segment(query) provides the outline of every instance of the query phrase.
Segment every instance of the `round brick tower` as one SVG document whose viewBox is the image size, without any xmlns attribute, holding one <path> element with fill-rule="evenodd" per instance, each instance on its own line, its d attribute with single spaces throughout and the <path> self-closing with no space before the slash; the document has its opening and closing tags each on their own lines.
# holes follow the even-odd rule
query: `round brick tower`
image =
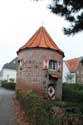
<svg viewBox="0 0 83 125">
<path fill-rule="evenodd" d="M 64 54 L 62 50 L 60 50 L 56 44 L 54 42 L 48 33 L 45 29 L 44 27 L 40 27 L 37 32 L 33 35 L 29 41 L 17 51 L 18 57 L 18 62 L 19 64 L 17 74 L 17 80 L 16 89 L 19 91 L 25 91 L 32 90 L 43 96 L 45 98 L 57 99 L 61 99 L 62 95 L 62 78 L 63 60 Z"/>
</svg>

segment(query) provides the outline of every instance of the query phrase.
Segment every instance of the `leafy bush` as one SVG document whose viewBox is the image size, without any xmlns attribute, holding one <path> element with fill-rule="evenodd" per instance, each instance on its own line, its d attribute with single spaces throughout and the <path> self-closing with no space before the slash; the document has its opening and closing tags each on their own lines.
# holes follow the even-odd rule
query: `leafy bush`
<svg viewBox="0 0 83 125">
<path fill-rule="evenodd" d="M 63 84 L 63 95 L 62 93 L 63 97 L 62 97 L 64 101 L 77 102 L 78 103 L 80 103 L 78 102 L 83 103 L 83 85 L 75 84 Z"/>
<path fill-rule="evenodd" d="M 23 95 L 18 92 L 17 92 L 16 96 L 17 94 L 17 98 L 21 104 L 29 119 L 29 122 L 31 122 L 31 125 L 49 125 L 48 120 L 49 119 L 48 116 L 49 118 L 48 114 L 45 109 L 43 103 L 42 99 L 35 93 L 33 92 L 31 92 L 27 94 L 23 94 Z"/>
<path fill-rule="evenodd" d="M 71 125 L 82 125 L 83 123 L 82 119 L 80 119 L 80 115 L 79 111 L 78 111 L 74 113 L 73 112 L 74 110 L 78 110 L 77 109 L 71 105 L 68 106 L 69 102 L 68 104 L 65 102 L 58 101 L 54 100 L 55 101 L 51 100 L 44 100 L 35 93 L 31 91 L 27 93 L 21 93 L 17 91 L 16 94 L 16 96 L 20 103 L 22 107 L 26 113 L 28 120 L 30 123 L 30 125 L 70 125 L 71 122 Z M 68 110 L 71 110 L 71 112 L 68 112 Z M 78 122 L 76 121 L 78 118 Z M 72 108 L 70 107 L 72 106 Z M 76 113 L 78 114 L 75 114 Z"/>
<path fill-rule="evenodd" d="M 63 98 L 62 96 L 64 102 L 65 100 L 66 103 L 66 107 L 65 108 L 69 110 L 69 109 L 73 111 L 74 113 L 75 111 L 79 112 L 80 111 L 83 115 L 83 85 L 81 84 L 69 84 L 65 83 L 67 84 L 63 84 Z"/>
<path fill-rule="evenodd" d="M 15 90 L 16 84 L 17 83 L 9 82 L 2 82 L 1 85 L 1 87 L 12 90 Z"/>
</svg>

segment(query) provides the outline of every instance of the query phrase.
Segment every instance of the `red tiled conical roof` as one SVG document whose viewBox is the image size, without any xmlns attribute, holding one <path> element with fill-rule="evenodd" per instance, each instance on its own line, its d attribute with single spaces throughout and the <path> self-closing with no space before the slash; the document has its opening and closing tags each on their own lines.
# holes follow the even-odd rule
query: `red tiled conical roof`
<svg viewBox="0 0 83 125">
<path fill-rule="evenodd" d="M 64 61 L 68 68 L 71 73 L 74 73 L 77 69 L 80 59 L 81 58 L 73 58 L 75 59 L 71 59 Z"/>
<path fill-rule="evenodd" d="M 27 48 L 49 48 L 55 50 L 59 52 L 64 56 L 64 52 L 58 48 L 58 47 L 54 42 L 48 33 L 43 26 L 39 28 L 36 32 L 29 40 L 26 44 L 19 49 L 17 53 L 21 51 L 22 50 L 26 49 Z"/>
</svg>

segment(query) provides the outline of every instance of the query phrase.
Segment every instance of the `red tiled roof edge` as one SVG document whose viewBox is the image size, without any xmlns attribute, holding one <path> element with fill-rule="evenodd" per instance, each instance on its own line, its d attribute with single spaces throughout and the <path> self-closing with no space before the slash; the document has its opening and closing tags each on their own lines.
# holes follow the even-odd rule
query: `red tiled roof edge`
<svg viewBox="0 0 83 125">
<path fill-rule="evenodd" d="M 79 57 L 77 58 L 69 59 L 64 61 L 68 68 L 71 73 L 74 73 L 77 69 L 79 64 L 80 58 Z"/>
<path fill-rule="evenodd" d="M 61 54 L 62 54 L 64 58 L 64 52 L 60 49 L 58 47 L 52 39 L 44 27 L 43 26 L 39 28 L 35 33 L 28 41 L 28 42 L 17 51 L 17 55 L 21 50 L 23 50 L 27 48 L 29 49 L 30 48 L 47 48 L 55 50 Z"/>
</svg>

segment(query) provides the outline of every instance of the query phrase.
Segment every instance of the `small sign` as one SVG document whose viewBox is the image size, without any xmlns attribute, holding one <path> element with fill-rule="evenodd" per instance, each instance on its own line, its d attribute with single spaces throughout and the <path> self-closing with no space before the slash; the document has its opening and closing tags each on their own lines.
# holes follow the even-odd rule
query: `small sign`
<svg viewBox="0 0 83 125">
<path fill-rule="evenodd" d="M 55 97 L 55 88 L 53 86 L 49 86 L 51 87 L 48 87 L 48 95 L 51 99 Z"/>
</svg>

